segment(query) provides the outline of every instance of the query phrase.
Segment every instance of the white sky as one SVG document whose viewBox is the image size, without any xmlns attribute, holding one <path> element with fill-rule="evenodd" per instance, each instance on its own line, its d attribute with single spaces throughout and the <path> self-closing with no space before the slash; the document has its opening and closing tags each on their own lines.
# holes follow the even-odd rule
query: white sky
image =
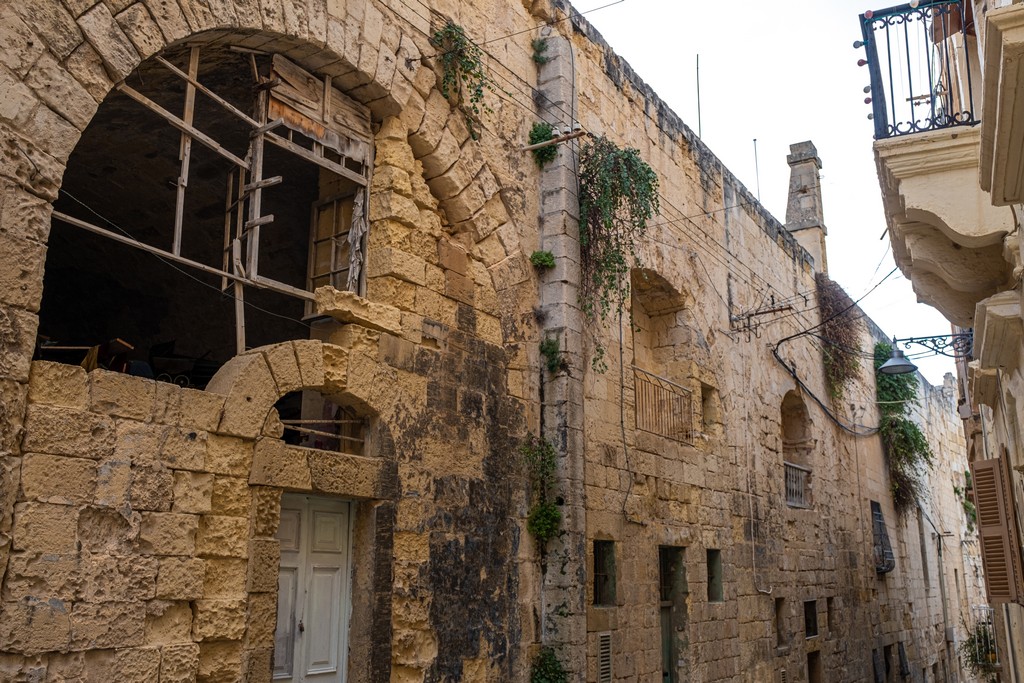
<svg viewBox="0 0 1024 683">
<path fill-rule="evenodd" d="M 698 127 L 696 88 L 696 58 L 699 53 L 702 139 L 751 192 L 757 194 L 753 139 L 757 139 L 761 202 L 784 224 L 790 170 L 786 160 L 790 143 L 812 140 L 823 162 L 822 183 L 830 276 L 857 300 L 894 267 L 887 238 L 879 240 L 886 227 L 872 149 L 873 127 L 862 89 L 869 83 L 868 68 L 856 66 L 865 51 L 852 48 L 860 38 L 859 13 L 898 4 L 893 0 L 793 0 L 770 2 L 759 0 L 625 0 L 621 3 L 585 15 L 608 42 L 695 132 Z M 933 308 L 917 303 L 909 282 L 898 272 L 860 304 L 883 330 L 900 338 L 950 333 L 949 323 Z M 941 356 L 914 361 L 932 384 L 941 384 L 944 372 L 954 372 L 952 360 Z M 574 6 L 583 13 L 613 0 L 576 0 Z"/>
</svg>

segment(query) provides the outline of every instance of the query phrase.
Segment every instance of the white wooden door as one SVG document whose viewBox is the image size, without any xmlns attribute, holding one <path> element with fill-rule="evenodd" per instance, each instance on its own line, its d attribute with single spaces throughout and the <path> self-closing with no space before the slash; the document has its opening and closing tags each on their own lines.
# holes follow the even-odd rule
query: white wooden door
<svg viewBox="0 0 1024 683">
<path fill-rule="evenodd" d="M 281 548 L 277 625 L 275 636 L 274 679 L 296 683 L 344 683 L 346 679 L 347 639 L 350 608 L 350 512 L 349 503 L 327 498 L 297 494 L 286 494 L 282 496 L 281 519 L 278 532 Z"/>
</svg>

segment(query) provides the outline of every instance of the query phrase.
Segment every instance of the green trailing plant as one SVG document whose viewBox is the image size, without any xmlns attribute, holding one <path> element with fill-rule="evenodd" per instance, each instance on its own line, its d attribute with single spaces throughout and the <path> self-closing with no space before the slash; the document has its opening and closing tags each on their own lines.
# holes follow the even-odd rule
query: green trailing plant
<svg viewBox="0 0 1024 683">
<path fill-rule="evenodd" d="M 461 26 L 450 21 L 432 35 L 430 44 L 437 49 L 442 71 L 440 87 L 441 94 L 462 111 L 471 136 L 475 140 L 479 140 L 480 119 L 483 113 L 492 111 L 485 101 L 486 90 L 496 91 L 495 84 L 484 68 L 482 49 L 469 38 Z"/>
<path fill-rule="evenodd" d="M 566 369 L 568 366 L 568 361 L 562 356 L 559 340 L 555 337 L 547 337 L 540 342 L 540 353 L 544 357 L 546 366 L 549 372 L 553 374 Z"/>
<path fill-rule="evenodd" d="M 569 675 L 553 650 L 548 647 L 543 647 L 538 654 L 531 667 L 530 679 L 530 683 L 569 683 Z"/>
<path fill-rule="evenodd" d="M 542 270 L 550 269 L 555 267 L 555 259 L 552 252 L 544 250 L 537 250 L 532 253 L 530 257 L 531 264 L 536 268 Z"/>
<path fill-rule="evenodd" d="M 826 384 L 833 403 L 837 403 L 843 398 L 847 384 L 858 376 L 860 371 L 860 332 L 852 300 L 843 288 L 823 273 L 817 273 L 816 278 L 816 286 L 820 318 L 824 322 L 820 329 L 819 336 L 823 342 L 821 346 Z"/>
<path fill-rule="evenodd" d="M 552 498 L 555 487 L 555 476 L 557 464 L 557 454 L 552 444 L 542 437 L 530 437 L 520 446 L 520 453 L 529 475 L 531 484 L 532 503 L 527 522 L 527 529 L 542 546 L 557 534 L 561 520 L 561 512 Z"/>
<path fill-rule="evenodd" d="M 604 322 L 613 311 L 621 314 L 629 294 L 629 273 L 632 266 L 639 265 L 635 246 L 646 232 L 647 222 L 659 211 L 658 176 L 641 157 L 638 150 L 631 148 L 622 149 L 602 135 L 590 140 L 581 147 L 579 159 L 579 223 L 582 275 L 580 294 L 580 306 L 588 318 Z"/>
<path fill-rule="evenodd" d="M 550 123 L 544 122 L 535 122 L 532 127 L 529 136 L 529 144 L 532 145 L 546 142 L 557 137 L 555 129 Z M 556 145 L 551 145 L 543 148 L 531 150 L 533 156 L 536 164 L 540 168 L 554 160 L 557 156 L 558 151 Z"/>
<path fill-rule="evenodd" d="M 539 67 L 551 61 L 552 58 L 546 54 L 548 47 L 548 42 L 547 38 L 536 38 L 531 41 L 532 52 L 533 50 L 532 59 Z"/>
<path fill-rule="evenodd" d="M 969 632 L 968 636 L 959 646 L 958 650 L 965 666 L 972 675 L 985 678 L 986 683 L 993 683 L 998 679 L 991 673 L 998 662 L 998 656 L 995 644 L 995 636 L 989 624 L 979 621 Z"/>
<path fill-rule="evenodd" d="M 891 375 L 877 372 L 878 368 L 891 357 L 892 347 L 888 342 L 878 342 L 874 348 L 876 379 L 876 393 L 879 404 L 880 418 L 879 432 L 887 460 L 895 510 L 902 515 L 914 506 L 922 496 L 921 469 L 931 465 L 933 457 L 930 447 L 921 429 L 909 417 L 911 407 L 918 404 L 917 394 L 918 382 L 914 373 Z"/>
</svg>

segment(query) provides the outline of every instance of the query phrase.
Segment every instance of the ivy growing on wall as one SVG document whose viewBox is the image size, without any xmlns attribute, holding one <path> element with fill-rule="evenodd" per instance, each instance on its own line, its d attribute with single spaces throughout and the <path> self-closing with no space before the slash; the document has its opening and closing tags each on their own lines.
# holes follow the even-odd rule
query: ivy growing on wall
<svg viewBox="0 0 1024 683">
<path fill-rule="evenodd" d="M 847 384 L 858 376 L 860 371 L 860 333 L 854 311 L 853 302 L 843 288 L 823 273 L 817 273 L 816 278 L 816 288 L 820 317 L 823 322 L 820 331 L 822 354 L 826 385 L 833 403 L 840 401 L 843 397 Z"/>
<path fill-rule="evenodd" d="M 441 94 L 463 112 L 471 137 L 475 140 L 479 140 L 480 119 L 483 113 L 492 111 L 484 100 L 486 91 L 496 91 L 495 84 L 483 66 L 483 50 L 469 38 L 461 26 L 450 21 L 434 33 L 430 39 L 431 45 L 437 49 L 442 71 L 440 87 Z"/>
<path fill-rule="evenodd" d="M 918 404 L 917 393 L 918 381 L 914 373 L 891 375 L 877 372 L 878 368 L 891 357 L 892 347 L 888 342 L 878 342 L 874 349 L 876 376 L 876 390 L 881 419 L 879 431 L 887 460 L 895 509 L 901 515 L 914 506 L 924 493 L 920 475 L 923 468 L 931 465 L 933 456 L 929 445 L 921 429 L 909 417 L 911 407 Z"/>
<path fill-rule="evenodd" d="M 531 436 L 520 446 L 520 453 L 529 474 L 532 492 L 532 503 L 527 522 L 527 529 L 537 540 L 541 547 L 557 534 L 561 520 L 561 513 L 553 499 L 557 461 L 557 454 L 552 444 L 542 437 Z"/>
<path fill-rule="evenodd" d="M 636 245 L 646 232 L 647 222 L 659 211 L 658 178 L 653 169 L 641 158 L 638 149 L 620 148 L 603 136 L 589 140 L 581 147 L 579 159 L 579 198 L 580 214 L 579 225 L 582 267 L 580 298 L 581 307 L 588 318 L 605 321 L 613 311 L 621 313 L 629 294 L 629 270 L 637 261 Z"/>
</svg>

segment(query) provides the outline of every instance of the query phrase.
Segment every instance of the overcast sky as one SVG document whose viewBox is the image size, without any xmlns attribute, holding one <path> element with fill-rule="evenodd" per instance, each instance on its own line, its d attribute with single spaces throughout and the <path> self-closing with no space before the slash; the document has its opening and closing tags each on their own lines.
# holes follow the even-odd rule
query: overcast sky
<svg viewBox="0 0 1024 683">
<path fill-rule="evenodd" d="M 761 202 L 784 223 L 790 169 L 786 161 L 790 143 L 812 140 L 823 162 L 822 181 L 830 275 L 856 300 L 894 268 L 888 238 L 880 239 L 886 227 L 872 150 L 873 128 L 862 89 L 869 83 L 868 69 L 855 64 L 864 54 L 852 46 L 860 38 L 859 13 L 898 3 L 882 0 L 876 4 L 843 0 L 788 0 L 780 3 L 750 0 L 626 0 L 585 15 L 611 45 L 693 130 L 697 131 L 696 60 L 700 54 L 701 119 L 704 142 L 755 195 L 758 191 L 753 139 L 757 139 Z M 931 307 L 917 303 L 909 282 L 898 272 L 860 304 L 884 331 L 899 338 L 950 333 L 949 323 Z M 944 372 L 954 372 L 952 360 L 941 357 L 915 361 L 932 384 L 941 384 Z M 581 13 L 608 4 L 611 0 L 574 0 Z"/>
</svg>

